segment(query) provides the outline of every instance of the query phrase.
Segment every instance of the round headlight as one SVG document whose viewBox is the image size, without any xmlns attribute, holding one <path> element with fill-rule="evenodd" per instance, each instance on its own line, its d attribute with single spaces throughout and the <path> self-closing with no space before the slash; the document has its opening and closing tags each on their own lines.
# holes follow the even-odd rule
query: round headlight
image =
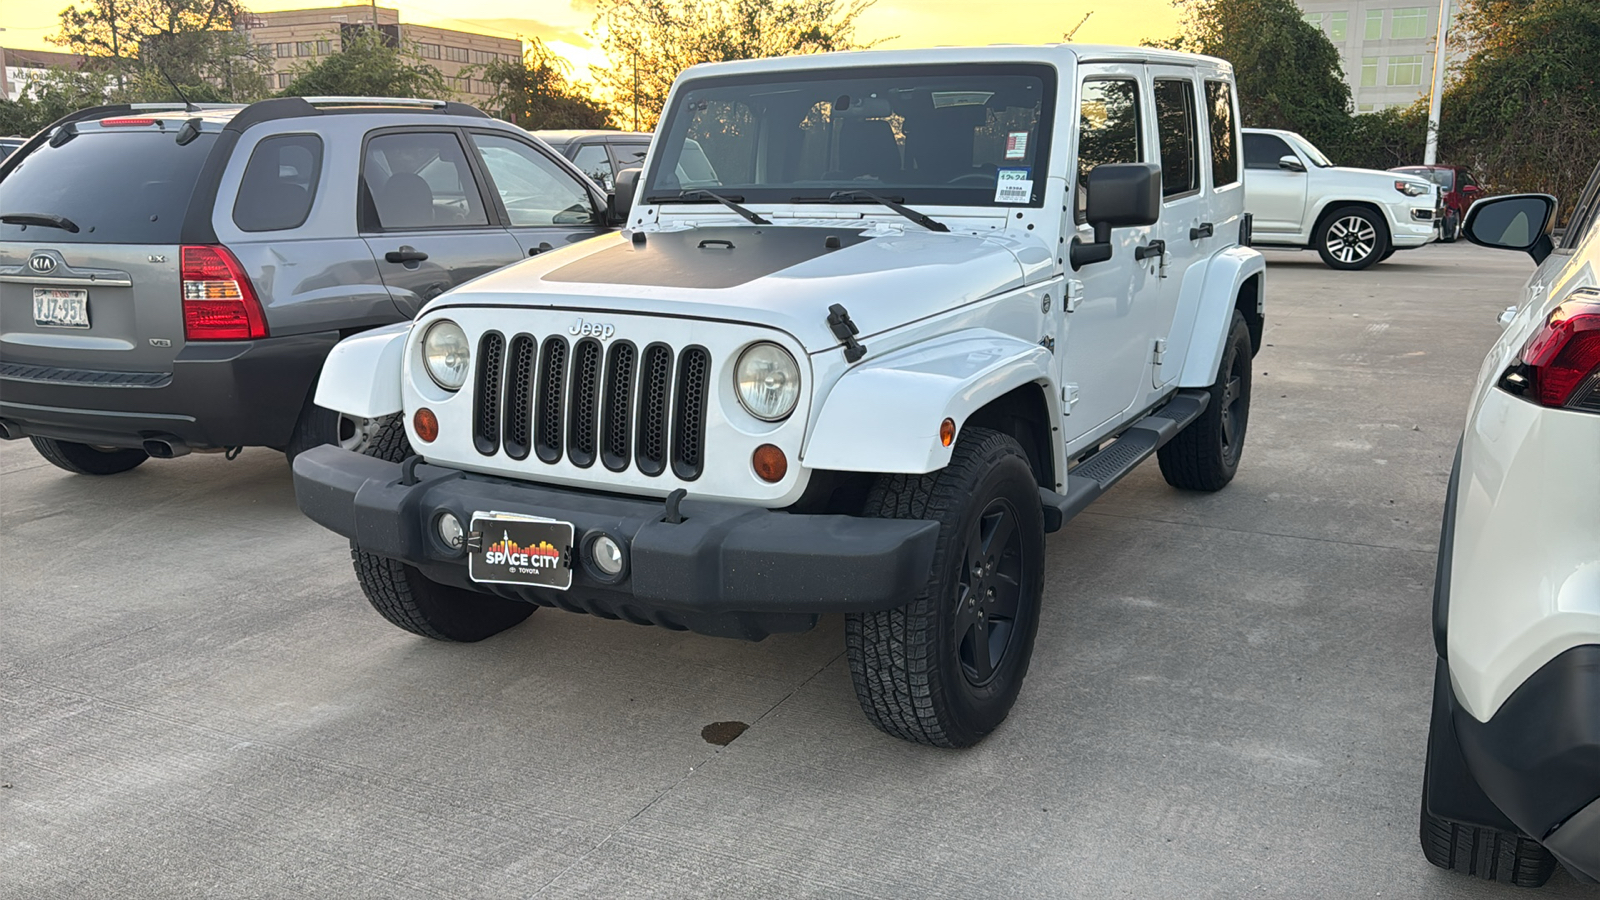
<svg viewBox="0 0 1600 900">
<path fill-rule="evenodd" d="M 787 418 L 794 410 L 800 395 L 801 377 L 799 368 L 791 354 L 776 344 L 758 343 L 747 348 L 738 359 L 734 373 L 736 394 L 742 406 L 754 417 L 767 421 L 775 421 Z"/>
<path fill-rule="evenodd" d="M 469 342 L 465 333 L 456 323 L 448 320 L 441 320 L 430 325 L 424 334 L 422 342 L 422 353 L 427 373 L 438 386 L 450 391 L 458 391 L 464 384 L 469 373 L 471 355 Z"/>
</svg>

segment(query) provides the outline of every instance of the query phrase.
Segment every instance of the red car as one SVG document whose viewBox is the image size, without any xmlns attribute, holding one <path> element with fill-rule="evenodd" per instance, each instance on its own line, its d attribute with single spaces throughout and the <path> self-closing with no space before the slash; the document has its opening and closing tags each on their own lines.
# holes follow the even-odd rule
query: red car
<svg viewBox="0 0 1600 900">
<path fill-rule="evenodd" d="M 1417 165 L 1391 168 L 1390 171 L 1427 178 L 1442 187 L 1445 212 L 1442 225 L 1441 240 L 1445 242 L 1453 242 L 1459 234 L 1459 229 L 1468 208 L 1474 201 L 1484 196 L 1484 190 L 1465 167 L 1446 165 Z"/>
</svg>

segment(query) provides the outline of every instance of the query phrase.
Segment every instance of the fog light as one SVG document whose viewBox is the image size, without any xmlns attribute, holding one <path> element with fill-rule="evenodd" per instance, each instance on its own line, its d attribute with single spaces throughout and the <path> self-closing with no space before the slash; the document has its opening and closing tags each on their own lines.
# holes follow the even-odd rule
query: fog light
<svg viewBox="0 0 1600 900">
<path fill-rule="evenodd" d="M 604 575 L 613 578 L 621 574 L 624 566 L 622 550 L 616 541 L 608 535 L 602 534 L 591 541 L 590 552 L 591 560 L 596 569 Z"/>
<path fill-rule="evenodd" d="M 436 520 L 436 528 L 439 538 L 445 545 L 453 550 L 460 550 L 464 544 L 464 529 L 458 518 L 448 511 L 439 515 Z"/>
<path fill-rule="evenodd" d="M 435 414 L 427 408 L 419 408 L 413 417 L 413 426 L 418 438 L 424 442 L 432 442 L 438 437 L 439 427 Z"/>
</svg>

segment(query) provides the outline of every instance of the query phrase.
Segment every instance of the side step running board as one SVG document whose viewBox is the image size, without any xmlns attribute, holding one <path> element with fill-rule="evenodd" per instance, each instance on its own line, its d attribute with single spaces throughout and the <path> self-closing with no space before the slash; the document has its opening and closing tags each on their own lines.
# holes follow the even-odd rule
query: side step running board
<svg viewBox="0 0 1600 900">
<path fill-rule="evenodd" d="M 1179 391 L 1164 405 L 1122 432 L 1115 441 L 1072 470 L 1066 477 L 1064 494 L 1042 488 L 1039 492 L 1044 514 L 1046 532 L 1056 531 L 1195 420 L 1205 411 L 1210 399 L 1209 390 L 1190 389 Z"/>
</svg>

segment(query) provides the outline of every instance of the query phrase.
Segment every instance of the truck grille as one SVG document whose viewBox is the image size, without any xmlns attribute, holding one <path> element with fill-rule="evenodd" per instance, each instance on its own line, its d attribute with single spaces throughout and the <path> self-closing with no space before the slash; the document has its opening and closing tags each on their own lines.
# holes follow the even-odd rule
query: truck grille
<svg viewBox="0 0 1600 900">
<path fill-rule="evenodd" d="M 622 340 L 607 348 L 591 338 L 572 342 L 556 335 L 541 341 L 522 333 L 508 341 L 495 331 L 481 337 L 476 369 L 473 427 L 475 448 L 484 456 L 504 455 L 520 460 L 532 455 L 548 465 L 566 459 L 577 467 L 591 467 L 598 459 L 607 470 L 622 472 L 633 464 L 645 475 L 658 476 L 669 469 L 680 480 L 694 480 L 703 472 L 706 408 L 710 392 L 711 354 L 696 345 L 676 353 L 667 344 L 653 343 L 641 350 Z"/>
</svg>

